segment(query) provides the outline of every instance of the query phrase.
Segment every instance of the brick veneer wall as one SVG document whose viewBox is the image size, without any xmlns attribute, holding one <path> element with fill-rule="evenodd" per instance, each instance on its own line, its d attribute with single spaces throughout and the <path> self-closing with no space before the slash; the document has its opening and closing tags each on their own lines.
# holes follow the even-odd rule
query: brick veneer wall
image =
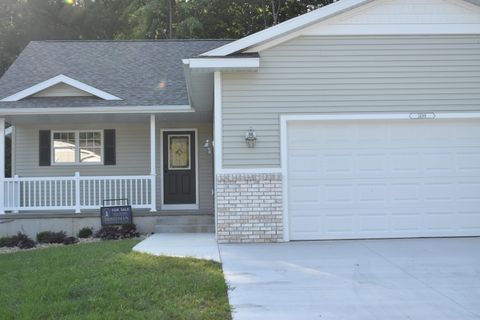
<svg viewBox="0 0 480 320">
<path fill-rule="evenodd" d="M 221 174 L 217 175 L 216 180 L 217 186 L 216 190 L 217 204 L 217 237 L 219 242 L 224 243 L 269 242 L 278 242 L 283 241 L 282 182 L 282 178 L 280 173 L 274 173 L 270 174 Z"/>
</svg>

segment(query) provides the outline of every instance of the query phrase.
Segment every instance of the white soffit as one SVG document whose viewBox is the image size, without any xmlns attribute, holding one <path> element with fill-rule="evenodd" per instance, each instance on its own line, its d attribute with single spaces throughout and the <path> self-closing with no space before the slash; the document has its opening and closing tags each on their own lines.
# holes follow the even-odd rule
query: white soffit
<svg viewBox="0 0 480 320">
<path fill-rule="evenodd" d="M 190 69 L 203 70 L 212 70 L 216 71 L 227 70 L 257 70 L 260 65 L 260 59 L 257 57 L 243 57 L 235 58 L 229 57 L 227 58 L 223 57 L 215 58 L 211 57 L 205 58 L 200 57 L 198 58 L 184 59 L 183 61 L 184 65 L 188 65 Z"/>
<path fill-rule="evenodd" d="M 453 34 L 480 34 L 480 7 L 463 0 L 342 0 L 282 23 L 203 54 L 203 56 L 218 56 L 227 55 L 238 52 L 258 52 L 302 35 L 384 35 Z"/>
<path fill-rule="evenodd" d="M 93 87 L 64 75 L 59 75 L 57 76 L 37 84 L 5 98 L 0 101 L 9 102 L 18 101 L 23 99 L 37 94 L 45 90 L 56 86 L 59 84 L 65 84 L 79 90 L 96 97 L 106 100 L 122 100 L 121 98 L 117 97 L 106 92 Z"/>
</svg>

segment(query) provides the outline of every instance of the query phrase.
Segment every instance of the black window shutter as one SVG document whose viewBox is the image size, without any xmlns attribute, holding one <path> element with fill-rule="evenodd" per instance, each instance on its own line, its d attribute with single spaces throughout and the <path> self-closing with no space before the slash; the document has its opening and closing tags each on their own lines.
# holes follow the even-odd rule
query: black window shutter
<svg viewBox="0 0 480 320">
<path fill-rule="evenodd" d="M 104 165 L 115 165 L 116 163 L 116 140 L 115 129 L 105 129 L 104 132 Z"/>
<path fill-rule="evenodd" d="M 39 166 L 50 166 L 51 164 L 51 134 L 50 130 L 40 130 L 39 133 Z"/>
</svg>

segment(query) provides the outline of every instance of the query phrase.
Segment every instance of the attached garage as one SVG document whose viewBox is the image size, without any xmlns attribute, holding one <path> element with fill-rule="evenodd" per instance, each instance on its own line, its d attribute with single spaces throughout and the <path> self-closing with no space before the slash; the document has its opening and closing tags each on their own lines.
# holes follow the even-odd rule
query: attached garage
<svg viewBox="0 0 480 320">
<path fill-rule="evenodd" d="M 316 121 L 312 116 L 286 116 L 282 121 L 284 173 L 288 176 L 285 182 L 285 220 L 290 240 L 389 238 L 451 236 L 480 236 L 480 118 L 475 114 L 409 114 L 318 116 Z"/>
</svg>

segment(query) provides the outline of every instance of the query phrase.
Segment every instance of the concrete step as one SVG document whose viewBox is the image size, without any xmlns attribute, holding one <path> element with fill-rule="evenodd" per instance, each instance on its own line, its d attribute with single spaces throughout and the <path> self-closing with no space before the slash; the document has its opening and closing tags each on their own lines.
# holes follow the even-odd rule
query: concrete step
<svg viewBox="0 0 480 320">
<path fill-rule="evenodd" d="M 180 225 L 184 226 L 207 225 L 214 225 L 214 215 L 197 215 L 191 214 L 193 215 L 175 215 L 163 216 L 157 217 L 156 224 L 159 225 L 164 225 L 175 226 Z"/>
<path fill-rule="evenodd" d="M 215 228 L 213 224 L 210 224 L 206 225 L 156 225 L 155 230 L 156 233 L 213 233 L 215 232 Z"/>
<path fill-rule="evenodd" d="M 213 233 L 215 229 L 214 224 L 214 216 L 211 214 L 170 214 L 172 215 L 159 216 L 157 218 L 155 230 L 156 233 Z"/>
</svg>

